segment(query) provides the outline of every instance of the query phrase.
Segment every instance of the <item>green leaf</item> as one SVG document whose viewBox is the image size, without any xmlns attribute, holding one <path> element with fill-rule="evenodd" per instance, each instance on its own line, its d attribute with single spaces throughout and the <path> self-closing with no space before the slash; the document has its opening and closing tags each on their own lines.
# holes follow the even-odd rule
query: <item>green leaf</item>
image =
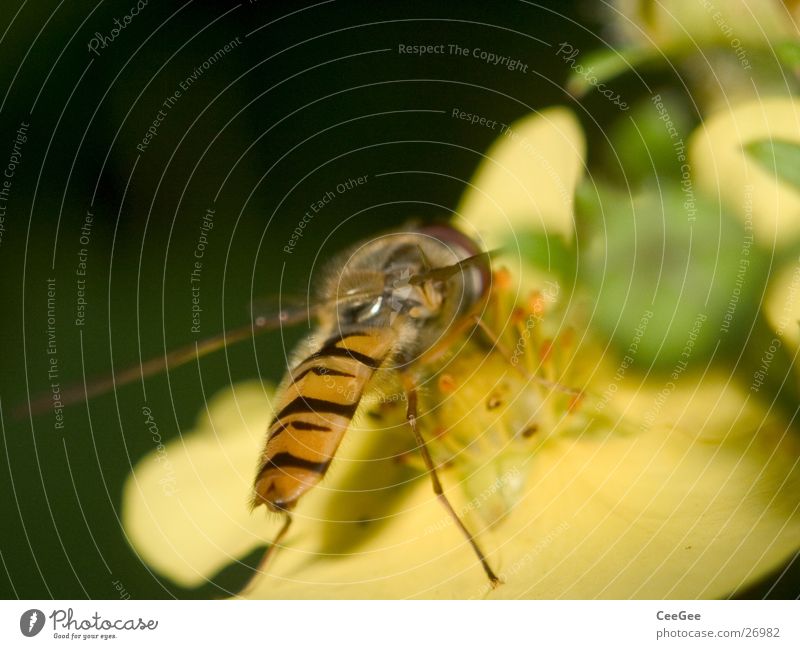
<svg viewBox="0 0 800 649">
<path fill-rule="evenodd" d="M 555 236 L 549 236 L 545 233 L 539 232 L 531 232 L 517 239 L 508 241 L 506 245 L 507 249 L 512 250 L 518 245 L 523 259 L 534 260 L 534 265 L 542 269 L 556 274 L 566 283 L 571 283 L 577 271 L 577 253 L 574 245 L 567 243 L 563 237 Z"/>
<path fill-rule="evenodd" d="M 772 139 L 762 139 L 749 142 L 744 147 L 745 152 L 767 171 L 800 191 L 800 144 L 784 140 Z"/>
<path fill-rule="evenodd" d="M 785 41 L 776 45 L 776 50 L 779 60 L 788 68 L 794 71 L 800 70 L 800 41 L 794 40 L 789 41 Z"/>
<path fill-rule="evenodd" d="M 653 56 L 653 52 L 639 48 L 621 50 L 601 50 L 589 53 L 576 60 L 571 56 L 571 52 L 565 51 L 560 54 L 572 69 L 567 79 L 567 88 L 570 93 L 578 97 L 582 96 L 594 88 L 636 67 L 649 58 Z"/>
<path fill-rule="evenodd" d="M 684 145 L 696 124 L 684 98 L 677 92 L 666 89 L 655 96 L 646 98 L 633 104 L 630 111 L 620 115 L 608 130 L 609 138 L 602 145 L 603 172 L 613 176 L 620 184 L 640 184 L 653 179 L 654 173 L 660 178 L 669 177 L 680 178 L 682 164 L 686 154 Z"/>
<path fill-rule="evenodd" d="M 645 371 L 652 368 L 681 374 L 688 369 L 678 361 L 691 361 L 692 368 L 701 367 L 710 358 L 738 358 L 757 317 L 768 274 L 769 259 L 752 244 L 752 235 L 724 207 L 698 194 L 690 206 L 678 182 L 661 179 L 658 185 L 633 195 L 612 188 L 600 182 L 584 183 L 585 188 L 578 193 L 580 252 L 578 281 L 595 300 L 591 307 L 593 333 L 634 358 L 634 366 Z"/>
</svg>

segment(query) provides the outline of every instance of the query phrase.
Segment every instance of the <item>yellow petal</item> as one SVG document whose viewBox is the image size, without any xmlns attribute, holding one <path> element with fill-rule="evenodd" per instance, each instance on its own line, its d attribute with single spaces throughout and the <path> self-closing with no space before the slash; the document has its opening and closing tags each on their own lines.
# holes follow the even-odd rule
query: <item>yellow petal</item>
<svg viewBox="0 0 800 649">
<path fill-rule="evenodd" d="M 324 483 L 307 495 L 294 514 L 295 521 L 281 550 L 247 596 L 261 598 L 400 598 L 411 597 L 478 598 L 684 598 L 724 596 L 780 565 L 800 546 L 798 441 L 777 417 L 766 416 L 763 406 L 722 375 L 709 375 L 666 390 L 660 385 L 638 386 L 634 377 L 619 387 L 606 411 L 626 412 L 625 428 L 548 438 L 529 456 L 506 457 L 505 468 L 527 477 L 522 496 L 505 519 L 491 530 L 481 529 L 480 516 L 467 517 L 489 559 L 506 583 L 492 591 L 473 553 L 434 496 L 428 478 L 396 459 L 413 445 L 406 431 L 354 426 Z M 270 537 L 278 529 L 247 509 L 253 466 L 270 412 L 260 384 L 249 384 L 214 398 L 196 430 L 140 462 L 124 490 L 124 524 L 133 544 L 149 564 L 183 585 L 196 585 Z M 444 469 L 441 474 L 449 497 L 458 511 L 469 511 L 460 483 L 465 477 Z M 611 374 L 607 371 L 596 375 L 600 387 Z"/>
<path fill-rule="evenodd" d="M 138 463 L 126 482 L 123 493 L 123 524 L 134 548 L 148 564 L 180 585 L 188 587 L 198 586 L 225 566 L 262 544 L 272 530 L 264 516 L 250 515 L 249 503 L 254 470 L 271 414 L 268 397 L 259 381 L 240 384 L 213 397 L 192 431 L 152 452 Z M 158 413 L 153 413 L 157 425 Z"/>
<path fill-rule="evenodd" d="M 327 499 L 318 497 L 250 596 L 269 598 L 629 598 L 703 598 L 724 596 L 784 562 L 800 545 L 798 442 L 776 418 L 764 417 L 763 408 L 720 375 L 676 389 L 665 397 L 670 407 L 658 413 L 651 428 L 550 439 L 529 458 L 520 460 L 520 470 L 529 476 L 526 493 L 507 518 L 493 530 L 482 530 L 477 538 L 506 584 L 492 591 L 469 546 L 436 500 L 427 479 L 417 478 L 408 497 L 376 533 L 369 525 L 350 524 L 359 542 L 333 557 L 324 540 Z M 661 394 L 660 386 L 617 401 L 643 413 Z M 444 470 L 443 481 L 457 511 L 466 506 L 458 484 L 461 477 Z"/>
<path fill-rule="evenodd" d="M 770 138 L 800 143 L 800 101 L 784 98 L 770 98 L 736 106 L 729 110 L 712 115 L 693 135 L 690 142 L 690 157 L 698 190 L 702 189 L 716 196 L 736 210 L 747 228 L 751 227 L 757 241 L 766 246 L 785 245 L 800 236 L 800 192 L 764 169 L 743 150 L 743 146 L 754 140 Z"/>
<path fill-rule="evenodd" d="M 520 119 L 507 127 L 488 151 L 465 192 L 456 213 L 455 224 L 489 250 L 502 245 L 512 245 L 517 238 L 531 231 L 543 231 L 550 235 L 560 235 L 571 241 L 574 229 L 573 198 L 576 185 L 583 173 L 585 153 L 585 141 L 578 121 L 570 111 L 564 108 L 551 108 Z"/>
<path fill-rule="evenodd" d="M 784 267 L 771 278 L 764 306 L 764 312 L 768 322 L 776 334 L 794 351 L 800 347 L 800 264 L 795 262 Z"/>
</svg>

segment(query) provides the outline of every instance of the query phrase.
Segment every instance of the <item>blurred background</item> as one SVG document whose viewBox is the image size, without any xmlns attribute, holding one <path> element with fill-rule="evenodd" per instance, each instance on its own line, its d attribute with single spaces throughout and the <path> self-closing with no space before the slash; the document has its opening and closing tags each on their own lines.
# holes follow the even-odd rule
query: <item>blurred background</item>
<svg viewBox="0 0 800 649">
<path fill-rule="evenodd" d="M 4 598 L 117 598 L 120 582 L 132 598 L 215 597 L 242 575 L 221 575 L 215 585 L 188 592 L 149 570 L 128 545 L 120 521 L 121 488 L 133 464 L 155 445 L 141 412 L 145 403 L 156 414 L 164 443 L 191 427 L 206 398 L 231 383 L 256 376 L 277 383 L 284 370 L 286 353 L 304 332 L 302 327 L 260 336 L 177 369 L 58 411 L 49 408 L 31 418 L 25 409 L 31 397 L 120 369 L 250 321 L 252 304 L 279 294 L 306 295 L 314 269 L 349 243 L 413 219 L 446 219 L 497 132 L 451 116 L 454 108 L 507 123 L 552 104 L 573 107 L 588 137 L 588 162 L 608 177 L 638 183 L 643 153 L 633 145 L 612 151 L 607 138 L 631 126 L 629 116 L 598 92 L 568 94 L 564 86 L 573 71 L 558 42 L 584 53 L 605 47 L 615 35 L 601 3 L 587 2 L 247 2 L 135 2 L 62 3 L 45 0 L 34 3 L 5 2 L 0 10 L 0 164 L 8 169 L 0 243 L 0 277 L 5 315 L 2 319 L 2 529 L 0 592 Z M 661 88 L 677 102 L 693 93 L 673 66 L 645 67 L 614 79 L 613 89 L 632 106 Z M 798 597 L 800 572 L 790 564 L 739 597 Z M 516 69 L 452 52 L 451 43 L 520 61 Z M 697 111 L 673 109 L 683 130 L 700 122 Z M 441 44 L 440 52 L 400 53 L 402 44 Z M 291 235 L 308 212 L 313 214 L 297 239 Z"/>
</svg>

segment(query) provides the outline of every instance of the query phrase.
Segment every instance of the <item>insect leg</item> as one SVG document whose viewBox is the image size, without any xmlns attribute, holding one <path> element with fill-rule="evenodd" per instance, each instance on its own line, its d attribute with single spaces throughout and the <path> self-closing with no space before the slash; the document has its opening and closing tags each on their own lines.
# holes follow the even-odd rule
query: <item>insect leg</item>
<svg viewBox="0 0 800 649">
<path fill-rule="evenodd" d="M 407 380 L 405 387 L 407 399 L 407 419 L 432 480 L 434 492 L 437 497 L 471 545 L 488 577 L 493 588 L 498 587 L 502 582 L 489 565 L 484 554 L 473 537 L 459 517 L 444 493 L 433 462 L 424 440 L 417 426 L 417 392 L 415 387 Z"/>
<path fill-rule="evenodd" d="M 285 516 L 285 520 L 283 525 L 269 546 L 265 551 L 257 566 L 253 575 L 238 595 L 244 596 L 251 590 L 259 576 L 264 573 L 271 558 L 280 546 L 279 545 L 289 528 L 292 521 L 291 516 L 288 511 L 284 511 Z"/>
</svg>

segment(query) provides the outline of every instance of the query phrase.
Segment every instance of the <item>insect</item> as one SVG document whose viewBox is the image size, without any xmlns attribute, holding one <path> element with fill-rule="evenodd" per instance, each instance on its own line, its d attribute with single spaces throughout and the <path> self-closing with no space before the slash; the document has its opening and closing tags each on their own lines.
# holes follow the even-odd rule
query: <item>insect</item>
<svg viewBox="0 0 800 649">
<path fill-rule="evenodd" d="M 470 544 L 493 587 L 501 583 L 478 544 L 445 495 L 435 465 L 418 425 L 418 381 L 420 369 L 433 364 L 451 349 L 453 341 L 480 322 L 479 313 L 489 294 L 492 277 L 489 266 L 490 255 L 464 234 L 448 225 L 431 225 L 403 231 L 389 232 L 358 244 L 335 258 L 322 274 L 319 291 L 309 307 L 280 310 L 244 326 L 124 370 L 111 377 L 69 387 L 60 394 L 63 405 L 83 401 L 124 384 L 175 367 L 257 333 L 306 320 L 310 312 L 319 325 L 294 351 L 286 374 L 276 393 L 274 419 L 269 425 L 265 445 L 258 462 L 251 503 L 254 509 L 261 506 L 285 516 L 284 524 L 264 554 L 256 576 L 262 571 L 292 524 L 291 512 L 300 499 L 322 479 L 366 394 L 377 381 L 405 394 L 406 419 L 431 478 L 434 492 Z M 48 408 L 50 396 L 32 401 L 24 411 L 36 414 Z"/>
<path fill-rule="evenodd" d="M 432 226 L 408 232 L 391 233 L 359 244 L 334 261 L 321 287 L 316 310 L 318 328 L 295 352 L 287 374 L 278 389 L 275 416 L 270 426 L 255 480 L 252 505 L 285 514 L 285 523 L 262 560 L 262 568 L 287 531 L 292 521 L 291 512 L 299 499 L 322 479 L 367 390 L 378 374 L 404 391 L 407 405 L 406 419 L 432 479 L 434 491 L 472 547 L 493 587 L 500 581 L 476 541 L 445 496 L 432 459 L 417 423 L 418 403 L 415 369 L 437 358 L 467 326 L 474 326 L 474 315 L 487 296 L 490 283 L 488 259 L 468 237 L 448 226 Z"/>
</svg>

